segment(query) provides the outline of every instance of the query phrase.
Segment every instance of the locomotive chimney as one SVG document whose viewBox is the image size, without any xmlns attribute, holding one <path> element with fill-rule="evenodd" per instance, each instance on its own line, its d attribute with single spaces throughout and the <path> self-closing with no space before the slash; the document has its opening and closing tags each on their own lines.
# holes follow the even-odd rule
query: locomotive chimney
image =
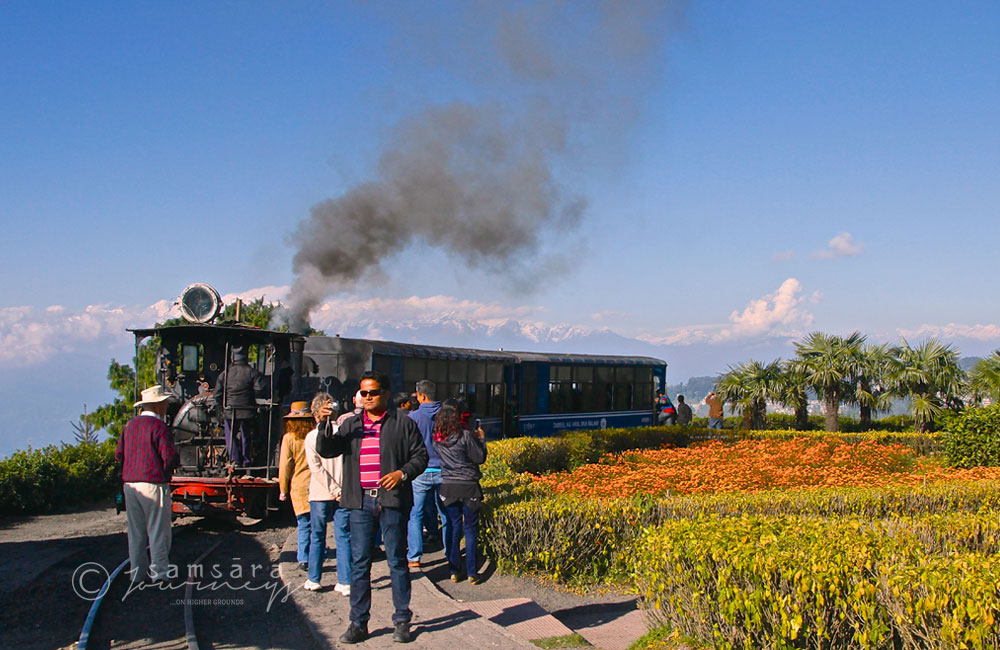
<svg viewBox="0 0 1000 650">
<path fill-rule="evenodd" d="M 235 317 L 234 319 L 237 324 L 241 321 L 242 302 L 241 298 L 237 298 L 236 302 L 235 311 Z"/>
</svg>

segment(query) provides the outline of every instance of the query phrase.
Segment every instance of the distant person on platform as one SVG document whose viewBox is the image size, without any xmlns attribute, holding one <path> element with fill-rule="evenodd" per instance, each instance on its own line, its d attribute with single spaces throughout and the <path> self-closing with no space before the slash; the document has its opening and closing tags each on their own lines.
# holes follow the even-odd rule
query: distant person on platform
<svg viewBox="0 0 1000 650">
<path fill-rule="evenodd" d="M 662 389 L 657 389 L 656 394 L 657 423 L 660 425 L 666 425 L 671 426 L 677 423 L 677 411 L 669 398 Z"/>
<path fill-rule="evenodd" d="M 321 431 L 317 438 L 317 450 L 325 459 L 343 455 L 341 506 L 349 510 L 351 549 L 350 626 L 339 638 L 341 643 L 352 644 L 367 640 L 371 605 L 371 569 L 376 528 L 380 528 L 384 539 L 394 610 L 392 620 L 394 624 L 393 642 L 409 643 L 412 639 L 410 624 L 413 615 L 410 609 L 411 583 L 406 558 L 406 529 L 413 497 L 409 481 L 423 472 L 427 464 L 427 450 L 416 423 L 392 405 L 388 378 L 379 371 L 368 371 L 362 376 L 359 392 L 363 401 L 363 412 L 346 419 L 335 432 Z"/>
<path fill-rule="evenodd" d="M 168 401 L 175 398 L 161 386 L 157 385 L 142 391 L 141 399 L 134 405 L 142 409 L 139 415 L 129 421 L 118 439 L 115 457 L 122 466 L 122 476 L 127 518 L 130 570 L 131 580 L 135 583 L 149 578 L 154 582 L 167 580 L 169 571 L 169 553 L 171 545 L 171 493 L 169 485 L 173 469 L 179 465 L 179 454 L 174 446 L 172 432 L 164 421 L 167 411 Z"/>
<path fill-rule="evenodd" d="M 677 424 L 683 426 L 690 426 L 692 422 L 693 416 L 692 409 L 685 401 L 684 395 L 678 393 L 677 398 L 676 412 L 677 410 Z"/>
<path fill-rule="evenodd" d="M 232 347 L 230 365 L 218 378 L 215 391 L 216 404 L 223 410 L 225 442 L 231 461 L 238 467 L 249 465 L 253 460 L 257 410 L 256 397 L 265 396 L 267 388 L 264 377 L 257 369 L 249 366 L 247 349 L 241 346 Z"/>
<path fill-rule="evenodd" d="M 448 540 L 448 519 L 443 505 L 438 498 L 442 479 L 440 458 L 433 445 L 434 421 L 441 408 L 441 402 L 436 401 L 436 384 L 427 378 L 416 383 L 416 393 L 419 407 L 408 415 L 416 423 L 428 452 L 427 470 L 412 480 L 413 504 L 409 517 L 407 541 L 408 548 L 407 559 L 409 568 L 420 568 L 423 551 L 423 530 L 425 526 L 429 537 L 436 537 L 438 533 L 438 518 L 441 522 L 442 540 Z M 428 509 L 433 515 L 427 516 Z"/>
<path fill-rule="evenodd" d="M 723 429 L 723 403 L 717 394 L 712 390 L 704 400 L 709 407 L 709 420 L 708 429 Z"/>
</svg>

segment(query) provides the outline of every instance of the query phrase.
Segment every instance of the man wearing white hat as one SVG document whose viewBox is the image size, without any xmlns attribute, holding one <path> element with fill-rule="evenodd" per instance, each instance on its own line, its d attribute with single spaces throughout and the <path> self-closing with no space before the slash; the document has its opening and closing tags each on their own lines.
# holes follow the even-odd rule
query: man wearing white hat
<svg viewBox="0 0 1000 650">
<path fill-rule="evenodd" d="M 167 402 L 175 397 L 158 384 L 142 391 L 141 399 L 134 406 L 143 408 L 140 414 L 128 422 L 118 440 L 115 459 L 121 464 L 127 519 L 131 580 L 136 583 L 149 575 L 154 582 L 168 578 L 171 539 L 171 494 L 169 484 L 172 472 L 179 464 L 179 456 L 173 442 L 172 432 L 164 421 L 167 411 Z"/>
</svg>

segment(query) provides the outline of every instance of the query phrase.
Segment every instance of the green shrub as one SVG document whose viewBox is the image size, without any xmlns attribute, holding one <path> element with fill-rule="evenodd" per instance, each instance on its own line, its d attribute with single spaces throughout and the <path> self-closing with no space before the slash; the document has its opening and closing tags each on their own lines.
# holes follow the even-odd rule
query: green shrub
<svg viewBox="0 0 1000 650">
<path fill-rule="evenodd" d="M 947 419 L 942 437 L 944 450 L 950 464 L 957 467 L 994 466 L 1000 465 L 1000 403 L 988 407 L 980 408 L 970 407 Z"/>
<path fill-rule="evenodd" d="M 497 496 L 485 484 L 487 509 L 484 514 L 484 542 L 502 570 L 513 573 L 541 574 L 568 583 L 612 581 L 623 581 L 642 528 L 676 520 L 699 520 L 708 517 L 737 518 L 747 516 L 810 516 L 875 518 L 924 516 L 943 511 L 961 512 L 1000 511 L 1000 487 L 989 482 L 951 482 L 921 486 L 858 487 L 766 492 L 687 495 L 654 498 L 644 497 L 598 500 L 572 495 L 542 496 L 523 483 L 518 494 L 509 489 Z"/>
<path fill-rule="evenodd" d="M 114 456 L 116 442 L 110 439 L 97 444 L 61 445 L 16 452 L 0 462 L 0 514 L 37 514 L 106 497 L 113 493 L 118 483 L 117 468 Z"/>
<path fill-rule="evenodd" d="M 995 626 L 1000 617 L 1000 594 L 995 587 L 1000 577 L 1000 526 L 994 511 L 982 514 L 953 513 L 881 520 L 785 516 L 723 518 L 713 517 L 669 522 L 645 532 L 635 555 L 633 578 L 650 616 L 661 625 L 691 635 L 718 648 L 1000 648 Z"/>
</svg>

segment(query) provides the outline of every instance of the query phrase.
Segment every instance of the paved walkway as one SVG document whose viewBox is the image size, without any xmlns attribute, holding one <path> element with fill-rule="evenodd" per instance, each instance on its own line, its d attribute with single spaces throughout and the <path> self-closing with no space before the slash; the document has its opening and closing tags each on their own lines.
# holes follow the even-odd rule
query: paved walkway
<svg viewBox="0 0 1000 650">
<path fill-rule="evenodd" d="M 410 647 L 456 650 L 463 648 L 511 648 L 538 649 L 530 640 L 567 636 L 576 633 L 601 650 L 624 650 L 647 630 L 643 615 L 634 609 L 613 606 L 589 605 L 575 608 L 571 614 L 563 617 L 571 628 L 547 612 L 534 601 L 524 597 L 493 600 L 463 600 L 449 596 L 436 586 L 432 578 L 448 580 L 442 551 L 438 550 L 424 555 L 425 568 L 411 570 L 412 584 L 411 606 L 414 641 Z M 289 534 L 281 554 L 279 569 L 294 602 L 299 607 L 321 647 L 343 648 L 337 639 L 349 625 L 349 599 L 331 589 L 336 582 L 335 559 L 331 558 L 325 562 L 323 580 L 324 589 L 318 592 L 308 592 L 300 588 L 306 577 L 295 561 L 296 537 L 294 530 Z M 387 563 L 381 560 L 374 563 L 372 569 L 373 590 L 369 640 L 357 647 L 367 649 L 405 648 L 392 642 L 392 615 L 391 591 Z M 329 532 L 328 546 L 333 550 L 332 527 Z M 468 585 L 468 590 L 476 590 L 476 586 Z"/>
</svg>

